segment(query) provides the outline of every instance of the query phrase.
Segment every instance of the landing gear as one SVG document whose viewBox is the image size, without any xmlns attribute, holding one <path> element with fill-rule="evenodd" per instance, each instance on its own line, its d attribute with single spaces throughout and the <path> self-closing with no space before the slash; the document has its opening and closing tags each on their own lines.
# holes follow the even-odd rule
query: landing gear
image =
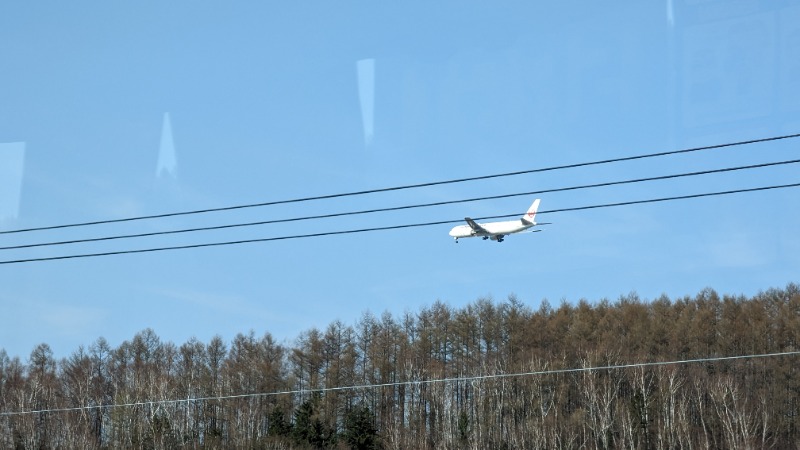
<svg viewBox="0 0 800 450">
<path fill-rule="evenodd" d="M 499 243 L 504 241 L 504 237 L 502 236 L 497 236 L 497 242 Z"/>
<path fill-rule="evenodd" d="M 482 240 L 483 238 L 483 240 L 487 240 L 490 238 L 487 236 L 483 236 Z"/>
</svg>

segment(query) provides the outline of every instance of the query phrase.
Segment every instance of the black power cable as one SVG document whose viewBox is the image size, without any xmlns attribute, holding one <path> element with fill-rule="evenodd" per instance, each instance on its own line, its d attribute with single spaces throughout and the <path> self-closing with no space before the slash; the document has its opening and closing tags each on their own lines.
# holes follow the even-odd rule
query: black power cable
<svg viewBox="0 0 800 450">
<path fill-rule="evenodd" d="M 366 228 L 351 230 L 336 231 L 245 240 L 187 245 L 155 248 L 72 255 L 0 261 L 0 265 L 14 264 L 83 258 L 118 255 L 144 253 L 232 245 L 277 241 L 307 238 L 392 230 L 449 224 L 461 223 L 463 220 L 447 220 L 433 222 Z M 538 212 L 538 214 L 548 214 L 571 211 L 575 211 L 661 202 L 690 199 L 778 189 L 794 187 L 800 187 L 800 183 L 777 185 L 771 186 L 706 193 L 632 201 L 551 210 Z M 474 220 L 500 219 L 519 216 L 521 213 L 477 218 Z"/>
<path fill-rule="evenodd" d="M 126 239 L 215 230 L 262 225 L 302 221 L 317 219 L 341 217 L 428 207 L 507 198 L 542 194 L 637 183 L 728 172 L 800 163 L 800 159 L 791 160 L 693 172 L 609 182 L 516 193 L 428 203 L 337 213 L 253 222 L 164 231 L 71 240 L 0 247 L 0 251 L 30 248 Z"/>
<path fill-rule="evenodd" d="M 0 231 L 0 235 L 7 234 L 49 230 L 126 222 L 216 212 L 303 202 L 402 190 L 450 184 L 537 173 L 635 160 L 695 152 L 711 150 L 744 145 L 769 142 L 800 137 L 800 133 L 778 136 L 720 144 L 670 151 L 638 155 L 542 168 L 496 174 L 439 181 L 359 191 L 257 203 L 179 212 L 124 218 L 47 226 L 4 231 Z"/>
</svg>

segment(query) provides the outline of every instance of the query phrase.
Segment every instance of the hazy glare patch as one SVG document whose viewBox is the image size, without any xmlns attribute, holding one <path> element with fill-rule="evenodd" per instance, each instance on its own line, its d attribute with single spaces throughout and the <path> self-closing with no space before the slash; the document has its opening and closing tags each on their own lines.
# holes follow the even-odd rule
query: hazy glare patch
<svg viewBox="0 0 800 450">
<path fill-rule="evenodd" d="M 371 143 L 374 135 L 374 124 L 375 70 L 375 59 L 362 59 L 357 62 L 357 70 L 359 94 L 361 109 L 365 143 L 368 147 Z"/>
<path fill-rule="evenodd" d="M 81 336 L 84 329 L 88 329 L 97 328 L 108 321 L 108 315 L 106 311 L 98 308 L 73 306 L 53 305 L 42 306 L 42 310 L 39 316 L 42 322 L 48 325 L 48 328 L 57 333 L 59 337 L 68 336 Z"/>
<path fill-rule="evenodd" d="M 683 37 L 682 84 L 681 106 L 683 126 L 688 129 L 699 129 L 723 125 L 741 127 L 742 122 L 764 120 L 772 115 L 773 109 L 778 54 L 777 35 L 774 15 L 768 12 L 698 23 L 686 27 Z"/>
<path fill-rule="evenodd" d="M 165 113 L 163 121 L 157 169 L 156 174 L 157 177 L 166 176 L 177 177 L 177 161 L 172 132 L 170 117 L 169 113 Z"/>
<path fill-rule="evenodd" d="M 753 268 L 765 265 L 775 260 L 775 252 L 769 248 L 764 246 L 762 242 L 758 242 L 754 237 L 747 233 L 743 232 L 733 232 L 720 235 L 716 239 L 712 240 L 708 243 L 707 253 L 710 258 L 710 264 L 716 267 L 727 268 Z"/>
<path fill-rule="evenodd" d="M 15 143 L 0 143 L 0 224 L 5 220 L 12 220 L 18 217 L 23 177 L 25 146 L 25 142 L 17 142 Z"/>
<path fill-rule="evenodd" d="M 173 288 L 157 288 L 150 292 L 167 300 L 182 303 L 191 309 L 201 308 L 203 309 L 220 311 L 228 315 L 240 315 L 245 317 L 271 319 L 275 312 L 269 312 L 251 304 L 246 298 L 239 295 L 224 293 L 217 293 L 204 290 Z"/>
<path fill-rule="evenodd" d="M 667 0 L 666 5 L 667 11 L 666 9 L 667 15 L 667 22 L 670 27 L 674 27 L 674 9 L 673 0 Z"/>
</svg>

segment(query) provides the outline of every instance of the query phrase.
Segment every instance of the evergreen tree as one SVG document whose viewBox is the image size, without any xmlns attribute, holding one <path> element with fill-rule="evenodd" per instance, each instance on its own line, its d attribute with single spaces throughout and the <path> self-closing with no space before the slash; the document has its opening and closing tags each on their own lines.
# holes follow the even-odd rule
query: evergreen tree
<svg viewBox="0 0 800 450">
<path fill-rule="evenodd" d="M 295 423 L 291 433 L 296 443 L 300 445 L 307 445 L 316 449 L 328 448 L 336 444 L 336 436 L 335 431 L 326 426 L 315 414 L 314 407 L 319 401 L 319 397 L 315 397 L 312 401 L 307 401 L 302 404 L 295 413 Z"/>
<path fill-rule="evenodd" d="M 469 419 L 465 411 L 461 411 L 458 421 L 458 433 L 459 441 L 463 444 L 467 444 L 469 437 Z"/>
<path fill-rule="evenodd" d="M 294 440 L 298 443 L 310 443 L 312 434 L 313 434 L 312 425 L 313 407 L 310 401 L 306 401 L 294 412 L 294 425 L 291 433 Z"/>
<path fill-rule="evenodd" d="M 380 445 L 377 430 L 374 425 L 374 415 L 367 406 L 353 408 L 346 416 L 344 438 L 345 442 L 353 449 L 362 450 L 379 449 Z"/>
<path fill-rule="evenodd" d="M 278 404 L 268 416 L 269 429 L 267 434 L 270 436 L 287 437 L 292 433 L 293 429 L 292 424 L 286 420 L 283 408 Z"/>
</svg>

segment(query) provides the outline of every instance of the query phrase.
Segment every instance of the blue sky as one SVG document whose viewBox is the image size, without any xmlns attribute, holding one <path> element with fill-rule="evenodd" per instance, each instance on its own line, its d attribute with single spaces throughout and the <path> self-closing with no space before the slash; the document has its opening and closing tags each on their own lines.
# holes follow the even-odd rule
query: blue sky
<svg viewBox="0 0 800 450">
<path fill-rule="evenodd" d="M 508 2 L 500 6 L 474 2 L 404 2 L 396 6 L 362 2 L 239 2 L 136 2 L 9 3 L 0 6 L 0 229 L 5 230 L 272 201 L 530 169 L 800 132 L 800 7 L 785 2 L 672 0 L 664 2 Z M 0 348 L 25 359 L 37 343 L 47 342 L 60 357 L 103 336 L 114 346 L 149 326 L 163 339 L 181 343 L 193 336 L 205 341 L 217 333 L 227 340 L 250 329 L 290 342 L 301 332 L 339 319 L 352 325 L 365 312 L 402 314 L 442 300 L 457 308 L 484 296 L 503 301 L 511 293 L 535 309 L 544 298 L 551 302 L 612 299 L 635 290 L 644 298 L 689 296 L 708 286 L 725 293 L 749 295 L 800 280 L 799 191 L 789 190 L 540 216 L 553 224 L 542 233 L 511 237 L 501 244 L 471 240 L 454 245 L 447 226 L 192 250 L 0 266 Z M 519 192 L 798 158 L 798 139 L 672 157 L 331 200 L 141 222 L 0 236 L 1 246 L 312 215 Z M 532 198 L 510 199 L 390 213 L 115 242 L 0 252 L 2 260 L 256 238 L 524 212 Z M 620 187 L 542 195 L 542 210 L 798 182 L 796 165 Z"/>
</svg>

